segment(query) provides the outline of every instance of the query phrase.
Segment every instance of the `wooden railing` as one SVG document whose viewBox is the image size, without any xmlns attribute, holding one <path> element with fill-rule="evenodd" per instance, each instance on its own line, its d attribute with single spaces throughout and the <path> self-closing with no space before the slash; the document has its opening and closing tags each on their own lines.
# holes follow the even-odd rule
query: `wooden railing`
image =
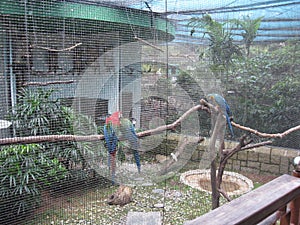
<svg viewBox="0 0 300 225">
<path fill-rule="evenodd" d="M 278 224 L 283 225 L 300 225 L 299 217 L 300 199 L 300 172 L 294 172 L 293 176 L 289 175 L 283 175 L 260 187 L 226 204 L 225 204 L 218 208 L 209 212 L 202 216 L 191 221 L 187 222 L 183 225 L 257 225 L 255 224 L 264 225 Z"/>
</svg>

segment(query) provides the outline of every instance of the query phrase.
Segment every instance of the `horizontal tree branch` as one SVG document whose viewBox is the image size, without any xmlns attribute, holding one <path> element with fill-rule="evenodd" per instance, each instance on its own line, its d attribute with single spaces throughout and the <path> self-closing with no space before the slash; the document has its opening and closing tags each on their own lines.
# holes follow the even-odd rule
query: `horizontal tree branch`
<svg viewBox="0 0 300 225">
<path fill-rule="evenodd" d="M 231 124 L 235 127 L 242 130 L 249 132 L 261 137 L 268 138 L 282 138 L 288 135 L 293 132 L 300 130 L 300 125 L 298 125 L 287 130 L 281 133 L 276 133 L 274 134 L 261 132 L 257 130 L 244 126 L 234 122 L 235 121 L 231 121 Z M 207 112 L 211 113 L 211 109 L 216 110 L 218 110 L 219 109 L 206 101 L 207 100 L 201 99 L 200 102 L 200 104 L 204 106 L 204 108 Z M 208 108 L 210 109 L 207 109 Z"/>
<path fill-rule="evenodd" d="M 240 151 L 242 151 L 247 150 L 264 146 L 272 144 L 272 141 L 268 140 L 270 141 L 266 141 L 254 144 L 249 144 L 243 145 L 240 143 L 232 149 L 224 149 L 222 153 L 223 153 L 220 164 L 221 164 L 221 166 L 224 161 L 225 163 L 223 166 L 225 167 L 226 161 L 236 153 Z"/>
<path fill-rule="evenodd" d="M 45 135 L 43 136 L 36 136 L 20 137 L 4 138 L 0 139 L 0 145 L 19 144 L 26 144 L 35 143 L 50 142 L 69 141 L 84 142 L 88 142 L 101 140 L 105 139 L 103 135 L 86 135 L 88 136 L 80 135 Z M 166 125 L 160 126 L 156 128 L 144 131 L 137 133 L 137 136 L 140 138 L 157 134 L 161 133 L 167 130 L 171 130 L 175 128 L 193 112 L 200 110 L 210 112 L 209 108 L 211 105 L 204 100 L 202 98 L 200 101 L 201 104 L 194 106 L 188 110 L 180 117 L 174 122 L 170 124 Z M 255 134 L 261 137 L 274 138 L 281 138 L 287 135 L 300 129 L 300 125 L 289 129 L 282 133 L 275 134 L 271 134 L 263 133 L 253 129 L 238 124 L 234 122 L 231 122 L 233 126 L 238 128 Z"/>
<path fill-rule="evenodd" d="M 136 36 L 134 38 L 139 41 L 153 48 L 162 52 L 163 52 L 165 51 L 160 48 L 156 46 L 145 40 L 143 40 L 143 39 Z"/>
<path fill-rule="evenodd" d="M 104 135 L 89 135 L 85 136 L 81 135 L 82 136 L 76 135 L 45 135 L 43 136 L 34 136 L 22 137 L 4 138 L 0 139 L 0 145 L 21 144 L 29 144 L 34 143 L 51 142 L 70 141 L 83 142 L 90 142 L 102 140 L 104 139 Z M 173 129 L 181 123 L 189 114 L 202 108 L 204 106 L 200 105 L 196 105 L 184 113 L 181 117 L 171 124 L 158 127 L 154 129 L 148 130 L 141 132 L 137 133 L 137 136 L 140 138 L 147 136 L 153 135 L 169 130 Z M 122 136 L 120 139 L 122 140 Z"/>
<path fill-rule="evenodd" d="M 34 143 L 51 142 L 69 141 L 82 142 L 88 142 L 101 140 L 105 139 L 103 135 L 90 135 L 86 136 L 72 135 L 45 135 L 43 136 L 34 136 L 22 137 L 4 138 L 0 139 L 0 145 L 19 144 L 30 144 Z"/>
<path fill-rule="evenodd" d="M 171 124 L 160 126 L 156 128 L 144 131 L 138 133 L 137 136 L 140 137 L 150 136 L 155 134 L 160 133 L 166 130 L 171 130 L 178 126 L 182 121 L 186 119 L 189 115 L 190 114 L 195 111 L 203 109 L 205 107 L 202 105 L 197 105 L 191 108 L 187 111 L 174 122 Z"/>
<path fill-rule="evenodd" d="M 258 143 L 255 144 L 247 145 L 241 148 L 241 150 L 247 150 L 260 147 L 272 144 L 272 141 L 266 141 Z"/>
<path fill-rule="evenodd" d="M 64 81 L 57 81 L 41 82 L 27 82 L 23 83 L 23 86 L 46 86 L 56 84 L 68 84 L 73 83 L 76 81 L 74 80 L 68 80 Z"/>
<path fill-rule="evenodd" d="M 277 133 L 273 134 L 268 133 L 260 132 L 254 129 L 247 127 L 241 125 L 232 121 L 231 120 L 231 124 L 237 128 L 242 130 L 247 131 L 261 137 L 268 138 L 282 138 L 286 136 L 295 131 L 300 130 L 300 125 L 293 127 L 281 133 Z"/>
<path fill-rule="evenodd" d="M 69 51 L 75 48 L 80 45 L 82 45 L 82 43 L 76 43 L 76 44 L 70 47 L 61 49 L 55 49 L 47 47 L 44 47 L 36 45 L 31 45 L 31 47 L 36 48 L 47 50 L 53 52 L 60 52 Z"/>
</svg>

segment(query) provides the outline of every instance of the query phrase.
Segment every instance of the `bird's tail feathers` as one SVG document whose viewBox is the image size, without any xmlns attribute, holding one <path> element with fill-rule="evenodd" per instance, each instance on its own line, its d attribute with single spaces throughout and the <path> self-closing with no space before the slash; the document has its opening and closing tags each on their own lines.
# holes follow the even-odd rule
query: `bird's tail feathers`
<svg viewBox="0 0 300 225">
<path fill-rule="evenodd" d="M 234 134 L 233 129 L 231 122 L 231 120 L 229 116 L 226 116 L 227 123 L 230 131 L 231 137 L 234 138 Z"/>
</svg>

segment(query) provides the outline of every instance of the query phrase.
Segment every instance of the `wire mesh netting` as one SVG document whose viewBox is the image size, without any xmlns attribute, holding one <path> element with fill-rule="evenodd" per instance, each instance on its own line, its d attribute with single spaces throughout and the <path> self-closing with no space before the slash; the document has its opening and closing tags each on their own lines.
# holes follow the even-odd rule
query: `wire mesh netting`
<svg viewBox="0 0 300 225">
<path fill-rule="evenodd" d="M 300 119 L 299 33 L 300 21 L 299 14 L 300 2 L 295 0 L 275 1 L 246 0 L 228 1 L 164 1 L 38 0 L 1 0 L 0 5 L 0 101 L 2 106 L 0 110 L 0 224 L 141 224 L 143 220 L 152 220 L 154 224 L 180 224 L 200 216 L 224 203 L 249 191 L 254 187 L 261 185 L 282 174 L 291 173 L 293 158 L 298 155 L 300 147 L 299 129 Z"/>
</svg>

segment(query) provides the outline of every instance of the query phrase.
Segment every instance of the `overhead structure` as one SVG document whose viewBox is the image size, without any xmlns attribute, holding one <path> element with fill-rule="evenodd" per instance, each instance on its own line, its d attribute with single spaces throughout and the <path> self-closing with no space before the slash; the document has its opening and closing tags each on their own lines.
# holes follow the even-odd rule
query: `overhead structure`
<svg viewBox="0 0 300 225">
<path fill-rule="evenodd" d="M 63 27 L 65 32 L 73 33 L 77 31 L 79 33 L 95 33 L 95 30 L 100 31 L 103 33 L 119 31 L 123 40 L 131 41 L 132 39 L 137 38 L 147 39 L 151 38 L 165 41 L 172 40 L 174 37 L 173 33 L 174 27 L 168 24 L 162 15 L 155 14 L 151 17 L 149 17 L 149 13 L 142 10 L 135 9 L 131 9 L 117 5 L 118 1 L 113 4 L 105 4 L 105 2 L 84 0 L 69 1 L 57 0 L 42 1 L 34 0 L 17 1 L 9 0 L 4 0 L 0 2 L 0 15 L 2 15 L 8 19 L 14 24 L 19 23 L 19 26 L 25 29 L 30 26 L 34 28 L 34 32 L 38 31 L 43 31 L 47 29 L 55 31 L 59 28 Z M 123 31 L 130 31 L 132 35 L 128 35 L 128 32 Z M 168 32 L 166 33 L 166 26 L 168 26 Z M 75 25 L 71 22 L 76 22 L 76 27 Z M 24 19 L 26 26 L 24 28 Z M 152 36 L 155 32 L 155 37 Z"/>
<path fill-rule="evenodd" d="M 185 42 L 199 44 L 203 43 L 203 31 L 198 32 L 191 36 L 190 33 L 191 27 L 187 26 L 191 18 L 196 17 L 200 17 L 205 14 L 210 14 L 212 18 L 220 22 L 227 21 L 233 19 L 242 19 L 245 17 L 252 19 L 263 17 L 255 42 L 281 42 L 290 39 L 299 39 L 300 35 L 300 13 L 300 0 L 271 0 L 267 1 L 261 0 L 233 0 L 216 1 L 180 0 L 165 0 L 167 1 L 155 0 L 142 1 L 136 0 L 122 1 L 112 0 L 108 1 L 98 0 L 91 0 L 95 4 L 107 4 L 121 6 L 125 6 L 134 9 L 139 9 L 147 11 L 151 13 L 160 13 L 169 19 L 176 26 L 176 37 L 174 42 Z M 235 37 L 237 41 L 241 40 L 241 31 L 237 30 Z"/>
</svg>

